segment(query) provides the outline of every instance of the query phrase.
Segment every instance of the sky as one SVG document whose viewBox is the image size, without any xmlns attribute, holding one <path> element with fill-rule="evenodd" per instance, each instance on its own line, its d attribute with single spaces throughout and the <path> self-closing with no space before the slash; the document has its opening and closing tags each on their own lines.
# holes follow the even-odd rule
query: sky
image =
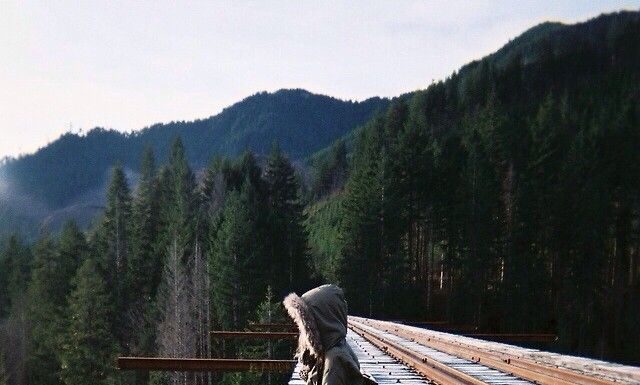
<svg viewBox="0 0 640 385">
<path fill-rule="evenodd" d="M 624 9 L 640 9 L 640 1 L 553 0 L 489 1 L 418 1 L 400 0 L 378 1 L 111 1 L 22 1 L 0 0 L 0 158 L 33 152 L 66 132 L 84 132 L 97 126 L 125 131 L 137 130 L 155 123 L 208 117 L 239 100 L 260 91 L 275 91 L 282 88 L 299 88 L 348 100 L 362 100 L 372 96 L 392 96 L 426 87 L 433 81 L 441 80 L 466 63 L 491 53 L 527 29 L 543 21 L 578 22 L 608 12 Z"/>
</svg>

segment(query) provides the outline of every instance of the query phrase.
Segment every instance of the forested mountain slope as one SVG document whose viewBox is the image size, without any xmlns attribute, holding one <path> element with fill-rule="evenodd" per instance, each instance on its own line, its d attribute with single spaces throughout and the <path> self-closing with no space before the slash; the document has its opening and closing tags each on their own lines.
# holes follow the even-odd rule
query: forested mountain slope
<svg viewBox="0 0 640 385">
<path fill-rule="evenodd" d="M 142 151 L 147 146 L 152 147 L 160 161 L 166 160 L 171 141 L 180 136 L 189 155 L 189 163 L 197 170 L 201 169 L 216 155 L 234 157 L 247 150 L 259 155 L 266 155 L 274 142 L 278 142 L 283 151 L 294 160 L 304 157 L 328 145 L 388 106 L 388 99 L 372 98 L 362 102 L 345 101 L 296 89 L 253 95 L 225 109 L 218 115 L 197 121 L 159 124 L 129 134 L 98 128 L 89 131 L 86 135 L 66 134 L 33 154 L 6 160 L 0 167 L 0 175 L 3 184 L 0 196 L 0 213 L 18 228 L 26 223 L 41 220 L 43 212 L 49 215 L 57 210 L 71 217 L 78 217 L 74 212 L 87 211 L 87 206 L 102 206 L 105 194 L 96 194 L 105 189 L 109 168 L 118 162 L 129 172 L 138 170 Z M 78 203 L 84 208 L 73 207 Z"/>
<path fill-rule="evenodd" d="M 640 99 L 640 12 L 624 12 L 602 16 L 576 25 L 544 24 L 529 30 L 492 55 L 463 67 L 460 71 L 405 100 L 396 100 L 384 116 L 373 120 L 359 132 L 350 157 L 349 173 L 342 186 L 328 188 L 337 178 L 318 178 L 329 182 L 314 190 L 324 192 L 325 200 L 307 209 L 311 251 L 320 275 L 340 282 L 349 293 L 350 309 L 359 314 L 406 318 L 439 319 L 498 332 L 547 331 L 559 334 L 558 348 L 601 357 L 638 360 L 639 328 L 629 319 L 637 319 L 640 300 Z M 323 170 L 342 170 L 336 151 L 323 155 Z"/>
</svg>

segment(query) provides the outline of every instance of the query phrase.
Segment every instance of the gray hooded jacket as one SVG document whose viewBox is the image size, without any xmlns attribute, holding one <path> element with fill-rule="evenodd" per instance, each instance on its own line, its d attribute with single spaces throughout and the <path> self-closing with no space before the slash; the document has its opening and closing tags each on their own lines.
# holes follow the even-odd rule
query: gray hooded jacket
<svg viewBox="0 0 640 385">
<path fill-rule="evenodd" d="M 302 378 L 309 385 L 360 385 L 372 383 L 368 376 L 361 374 L 358 359 L 346 342 L 347 324 L 347 305 L 342 289 L 334 285 L 324 285 L 309 291 L 300 297 L 293 293 L 289 294 L 283 302 L 286 309 L 298 327 L 300 333 L 296 357 L 302 366 L 300 374 Z"/>
</svg>

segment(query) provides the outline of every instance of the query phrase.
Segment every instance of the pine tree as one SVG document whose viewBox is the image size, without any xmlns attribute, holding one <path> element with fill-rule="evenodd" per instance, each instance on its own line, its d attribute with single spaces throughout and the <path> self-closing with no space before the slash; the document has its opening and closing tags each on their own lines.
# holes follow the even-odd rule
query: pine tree
<svg viewBox="0 0 640 385">
<path fill-rule="evenodd" d="M 130 192 L 125 174 L 121 166 L 118 165 L 113 168 L 111 180 L 107 193 L 107 204 L 104 216 L 102 222 L 102 235 L 106 244 L 106 257 L 105 266 L 114 276 L 116 280 L 123 279 L 127 264 L 127 259 L 130 249 L 130 228 L 131 202 Z"/>
<path fill-rule="evenodd" d="M 126 176 L 122 167 L 119 164 L 113 167 L 111 178 L 107 191 L 107 199 L 105 211 L 97 228 L 91 244 L 92 251 L 96 259 L 97 267 L 104 278 L 109 293 L 112 297 L 115 308 L 112 321 L 112 330 L 121 344 L 125 345 L 128 340 L 126 324 L 126 311 L 129 301 L 129 295 L 127 278 L 129 278 L 127 272 L 131 250 L 131 196 Z"/>
<path fill-rule="evenodd" d="M 146 148 L 142 157 L 140 181 L 133 199 L 131 221 L 131 253 L 128 263 L 126 283 L 126 290 L 129 298 L 124 319 L 127 337 L 126 348 L 129 353 L 138 355 L 151 354 L 155 342 L 155 326 L 153 322 L 154 301 L 161 276 L 163 259 L 156 251 L 160 221 L 159 215 L 158 192 L 157 182 L 155 174 L 155 162 L 152 148 Z"/>
<path fill-rule="evenodd" d="M 52 300 L 58 306 L 66 306 L 68 297 L 73 287 L 73 279 L 78 269 L 88 255 L 88 245 L 84 234 L 75 221 L 71 221 L 66 222 L 62 230 L 57 243 L 56 258 L 59 262 L 55 294 Z"/>
<path fill-rule="evenodd" d="M 3 265 L 0 274 L 0 317 L 4 317 L 8 315 L 15 302 L 20 300 L 28 285 L 31 267 L 31 252 L 27 246 L 25 246 L 17 235 L 12 235 L 8 240 L 0 257 L 0 261 Z"/>
<path fill-rule="evenodd" d="M 146 148 L 143 155 L 142 160 L 140 179 L 132 205 L 131 226 L 131 255 L 128 261 L 127 277 L 128 289 L 131 293 L 136 293 L 136 297 L 133 301 L 138 300 L 149 301 L 157 286 L 161 269 L 161 259 L 156 257 L 154 246 L 157 236 L 159 220 L 157 216 L 159 208 L 155 175 L 155 162 L 152 148 Z"/>
<path fill-rule="evenodd" d="M 263 300 L 258 306 L 255 312 L 255 321 L 260 324 L 283 324 L 289 321 L 288 317 L 285 314 L 281 302 L 274 298 L 272 290 L 270 286 L 268 286 Z M 264 357 L 271 359 L 285 355 L 289 347 L 287 341 L 278 340 L 272 341 L 270 340 L 265 342 L 259 343 L 253 348 L 257 358 Z"/>
<path fill-rule="evenodd" d="M 114 314 L 114 308 L 105 282 L 102 278 L 93 259 L 86 259 L 78 271 L 75 280 L 76 285 L 69 298 L 68 310 L 69 314 L 69 320 L 60 353 L 61 363 L 61 379 L 64 384 L 72 385 L 89 383 L 106 384 L 115 384 L 114 360 L 118 350 L 118 346 L 111 332 L 111 318 Z"/>
<path fill-rule="evenodd" d="M 70 261 L 62 260 L 56 251 L 54 241 L 46 234 L 36 245 L 34 251 L 34 265 L 32 277 L 28 291 L 28 303 L 27 312 L 31 325 L 28 362 L 29 382 L 43 384 L 59 384 L 59 375 L 60 365 L 57 354 L 63 328 L 64 314 L 66 307 L 65 299 L 68 294 L 65 290 L 73 276 L 74 271 L 67 275 L 66 266 Z"/>
<path fill-rule="evenodd" d="M 381 264 L 383 254 L 379 244 L 382 238 L 380 230 L 380 215 L 382 211 L 381 194 L 383 190 L 380 175 L 381 164 L 380 159 L 382 120 L 378 118 L 368 126 L 359 139 L 354 157 L 352 171 L 346 184 L 344 200 L 342 206 L 341 236 L 342 248 L 342 256 L 339 262 L 339 283 L 344 289 L 350 300 L 350 309 L 356 313 L 373 315 L 374 298 L 378 298 L 379 291 L 381 287 L 383 268 Z M 360 267 L 367 266 L 366 270 Z"/>
<path fill-rule="evenodd" d="M 257 305 L 261 282 L 264 278 L 256 267 L 258 255 L 256 255 L 257 243 L 254 237 L 256 229 L 254 221 L 249 215 L 247 204 L 247 195 L 232 191 L 227 198 L 222 215 L 222 222 L 210 237 L 211 290 L 215 316 L 218 324 L 226 330 L 237 330 L 245 324 L 251 311 Z"/>
<path fill-rule="evenodd" d="M 177 137 L 172 145 L 171 152 L 167 169 L 169 180 L 165 181 L 167 183 L 168 201 L 164 208 L 165 223 L 167 227 L 165 237 L 169 246 L 176 239 L 180 248 L 184 248 L 186 254 L 190 255 L 192 246 L 190 245 L 193 239 L 195 230 L 198 226 L 197 221 L 199 217 L 194 218 L 196 198 L 194 194 L 195 190 L 195 178 L 189 166 L 181 139 Z"/>
<path fill-rule="evenodd" d="M 300 200 L 298 183 L 292 165 L 280 150 L 278 146 L 274 145 L 265 170 L 265 179 L 268 191 L 269 213 L 268 236 L 270 247 L 271 284 L 276 295 L 283 295 L 290 291 L 302 289 L 308 277 L 307 258 L 307 234 L 304 225 L 303 205 Z"/>
</svg>

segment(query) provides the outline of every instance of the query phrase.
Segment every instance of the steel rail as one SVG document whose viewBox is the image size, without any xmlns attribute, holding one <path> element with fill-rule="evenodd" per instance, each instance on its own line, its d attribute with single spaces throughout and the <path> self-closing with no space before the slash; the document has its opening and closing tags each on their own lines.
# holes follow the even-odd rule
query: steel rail
<svg viewBox="0 0 640 385">
<path fill-rule="evenodd" d="M 291 360 L 224 359 L 204 359 L 182 358 L 162 358 L 140 357 L 119 357 L 117 360 L 117 368 L 121 370 L 175 371 L 188 372 L 205 372 L 218 371 L 235 372 L 242 371 L 291 373 L 293 370 L 297 361 Z"/>
<path fill-rule="evenodd" d="M 453 343 L 433 336 L 429 337 L 417 332 L 406 330 L 400 325 L 389 326 L 374 320 L 365 320 L 363 324 L 413 341 L 425 346 L 462 358 L 478 362 L 488 367 L 493 368 L 542 385 L 619 385 L 619 382 L 611 381 L 577 372 L 571 369 L 549 366 L 530 359 L 501 353 L 489 352 L 477 347 L 460 343 Z"/>
<path fill-rule="evenodd" d="M 380 349 L 409 366 L 425 377 L 438 383 L 444 385 L 487 385 L 487 383 L 432 359 L 428 359 L 420 354 L 393 342 L 387 340 L 359 327 L 355 324 L 351 322 L 350 326 L 352 330 Z"/>
</svg>

